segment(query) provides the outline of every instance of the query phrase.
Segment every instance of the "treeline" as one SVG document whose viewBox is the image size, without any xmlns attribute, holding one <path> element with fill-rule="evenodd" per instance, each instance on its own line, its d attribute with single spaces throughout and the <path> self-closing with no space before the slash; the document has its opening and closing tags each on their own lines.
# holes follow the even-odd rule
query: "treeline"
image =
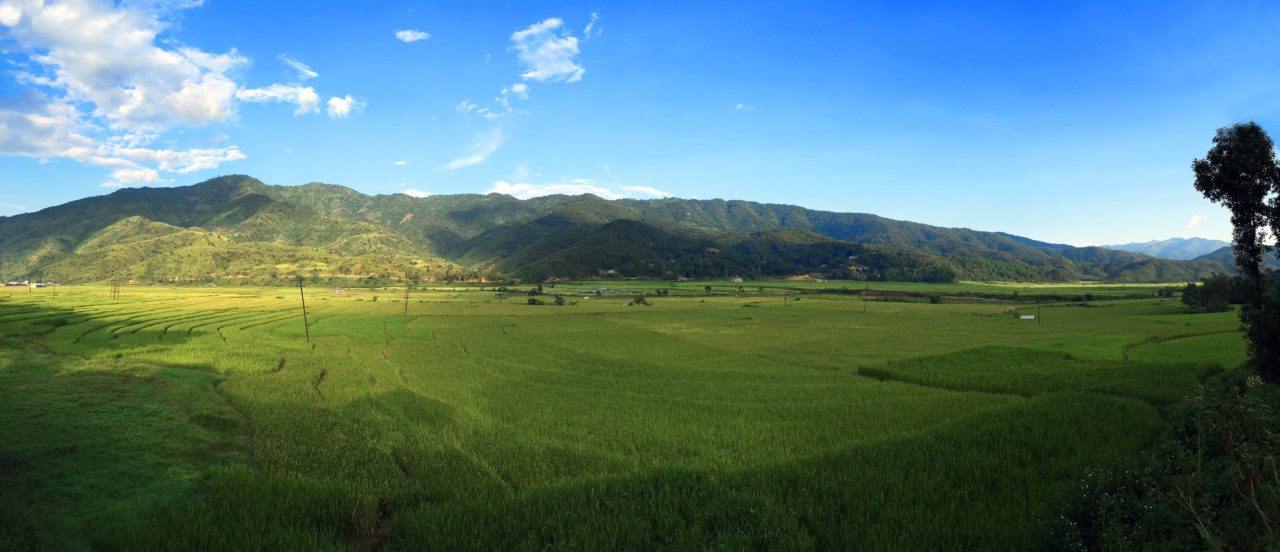
<svg viewBox="0 0 1280 552">
<path fill-rule="evenodd" d="M 620 220 L 601 225 L 577 225 L 564 228 L 524 248 L 529 253 L 518 253 L 500 262 L 504 268 L 530 282 L 553 278 L 640 277 L 669 278 L 773 278 L 809 273 L 822 278 L 937 282 L 954 282 L 957 274 L 942 258 L 917 251 L 855 244 L 833 240 L 810 232 L 782 231 L 719 235 L 714 238 L 691 233 L 678 233 L 632 220 Z"/>
</svg>

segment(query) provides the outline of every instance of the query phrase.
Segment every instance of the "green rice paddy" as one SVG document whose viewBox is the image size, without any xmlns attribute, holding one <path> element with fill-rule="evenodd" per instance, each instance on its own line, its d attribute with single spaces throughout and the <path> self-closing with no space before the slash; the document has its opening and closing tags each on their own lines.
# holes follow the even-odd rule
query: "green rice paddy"
<svg viewBox="0 0 1280 552">
<path fill-rule="evenodd" d="M 0 549 L 480 549 L 1019 549 L 1088 468 L 1107 466 L 1148 446 L 1166 429 L 1160 410 L 1197 391 L 1203 378 L 1242 362 L 1245 352 L 1235 313 L 1185 315 L 1175 299 L 1116 299 L 1151 294 L 1162 286 L 1069 286 L 873 284 L 882 294 L 864 301 L 858 284 L 823 282 L 581 282 L 545 287 L 544 305 L 526 305 L 526 287 L 501 292 L 476 286 L 419 290 L 385 289 L 307 288 L 308 328 L 304 331 L 296 288 L 127 288 L 113 301 L 105 287 L 0 290 Z M 1089 302 L 1010 302 L 1015 290 L 1023 298 L 1091 294 Z M 646 293 L 649 306 L 630 305 L 636 293 Z"/>
</svg>

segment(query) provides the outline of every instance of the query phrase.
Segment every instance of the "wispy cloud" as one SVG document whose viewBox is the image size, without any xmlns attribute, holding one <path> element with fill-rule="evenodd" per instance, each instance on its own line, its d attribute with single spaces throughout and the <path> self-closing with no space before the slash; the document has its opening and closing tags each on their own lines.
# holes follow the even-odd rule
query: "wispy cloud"
<svg viewBox="0 0 1280 552">
<path fill-rule="evenodd" d="M 656 198 L 672 197 L 672 194 L 658 189 L 654 187 L 644 186 L 622 186 L 621 189 L 633 193 Z"/>
<path fill-rule="evenodd" d="M 736 111 L 752 111 L 756 108 L 752 105 L 746 104 L 739 101 L 732 109 Z"/>
<path fill-rule="evenodd" d="M 319 77 L 319 74 L 313 70 L 306 64 L 290 57 L 284 54 L 280 54 L 278 58 L 281 62 L 290 67 L 296 71 L 300 80 L 305 80 Z"/>
<path fill-rule="evenodd" d="M 595 181 L 590 179 L 574 179 L 566 182 L 537 185 L 526 183 L 512 183 L 505 181 L 497 181 L 485 194 L 496 193 L 509 195 L 519 199 L 527 199 L 550 195 L 576 195 L 591 194 L 606 199 L 621 199 L 621 195 L 609 189 L 596 185 Z"/>
<path fill-rule="evenodd" d="M 429 197 L 433 195 L 433 193 L 414 189 L 406 189 L 398 193 L 412 197 L 417 198 L 422 198 Z"/>
<path fill-rule="evenodd" d="M 672 195 L 654 187 L 640 186 L 621 186 L 615 189 L 599 183 L 593 179 L 579 178 L 566 181 L 543 184 L 534 184 L 526 182 L 510 182 L 503 180 L 498 181 L 484 193 L 496 193 L 509 195 L 518 199 L 528 199 L 550 195 L 579 195 L 590 194 L 608 200 L 628 198 L 657 198 L 668 197 Z"/>
<path fill-rule="evenodd" d="M 15 213 L 20 213 L 25 212 L 30 210 L 29 207 L 6 202 L 0 202 L 0 209 L 10 212 Z"/>
<path fill-rule="evenodd" d="M 506 138 L 500 129 L 481 137 L 469 148 L 467 153 L 441 167 L 445 170 L 454 170 L 474 166 L 483 162 L 493 153 L 499 149 Z"/>
<path fill-rule="evenodd" d="M 407 161 L 402 160 L 398 160 L 394 162 L 393 161 L 393 165 L 398 166 L 402 166 L 407 164 Z"/>
<path fill-rule="evenodd" d="M 585 41 L 601 34 L 604 30 L 596 25 L 599 17 L 598 13 L 593 11 L 590 15 L 590 19 L 583 31 L 583 40 Z"/>
<path fill-rule="evenodd" d="M 574 60 L 579 53 L 578 39 L 570 35 L 563 28 L 563 21 L 557 18 L 549 18 L 512 34 L 511 41 L 519 59 L 527 69 L 522 75 L 522 79 L 543 82 L 575 82 L 581 80 L 586 70 Z"/>
<path fill-rule="evenodd" d="M 492 120 L 508 115 L 516 113 L 516 111 L 511 104 L 512 99 L 527 100 L 529 97 L 529 86 L 524 83 L 516 83 L 502 88 L 494 101 L 500 106 L 501 110 L 487 110 L 480 114 L 487 119 Z"/>
<path fill-rule="evenodd" d="M 294 112 L 295 116 L 319 111 L 320 97 L 314 88 L 307 86 L 278 84 L 274 84 L 267 87 L 237 90 L 236 98 L 245 102 L 275 102 L 292 103 L 297 106 Z"/>
<path fill-rule="evenodd" d="M 349 94 L 344 97 L 332 97 L 328 100 L 327 107 L 327 114 L 332 118 L 346 118 L 354 111 L 362 110 L 365 106 L 365 103 L 356 100 Z"/>
<path fill-rule="evenodd" d="M 1193 230 L 1197 228 L 1207 217 L 1208 215 L 1201 213 L 1191 215 L 1186 225 L 1187 230 Z"/>
<path fill-rule="evenodd" d="M 504 106 L 508 105 L 509 98 L 514 97 L 520 99 L 529 99 L 529 86 L 524 83 L 516 83 L 506 87 L 502 88 L 497 99 Z"/>
<path fill-rule="evenodd" d="M 111 188 L 122 187 L 128 185 L 146 184 L 160 182 L 160 177 L 159 172 L 153 169 L 144 167 L 123 167 L 115 169 L 111 173 L 110 180 L 102 183 L 102 187 Z"/>
<path fill-rule="evenodd" d="M 429 33 L 418 30 L 397 30 L 394 34 L 396 39 L 406 43 L 410 43 L 427 40 L 432 36 Z"/>
</svg>

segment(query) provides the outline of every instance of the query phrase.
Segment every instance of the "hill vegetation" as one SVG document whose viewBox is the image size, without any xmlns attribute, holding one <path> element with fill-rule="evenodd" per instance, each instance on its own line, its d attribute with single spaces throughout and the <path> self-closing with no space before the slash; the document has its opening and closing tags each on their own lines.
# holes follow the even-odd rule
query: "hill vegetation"
<svg viewBox="0 0 1280 552">
<path fill-rule="evenodd" d="M 1184 262 L 1095 247 L 1078 248 L 1001 233 L 937 227 L 865 214 L 818 211 L 794 206 L 719 200 L 606 200 L 593 196 L 552 196 L 523 200 L 499 194 L 431 196 L 367 195 L 336 185 L 269 186 L 248 176 L 225 176 L 187 187 L 125 189 L 24 215 L 0 218 L 0 277 L 74 281 L 160 281 L 225 278 L 261 281 L 292 275 L 399 278 L 412 271 L 427 279 L 516 278 L 526 280 L 617 276 L 681 278 L 774 277 L 808 274 L 816 277 L 939 282 L 958 280 L 1180 282 L 1231 271 L 1230 259 L 1212 255 Z"/>
<path fill-rule="evenodd" d="M 1225 247 L 1229 247 L 1230 243 L 1219 240 L 1200 238 L 1175 238 L 1163 240 L 1155 240 L 1147 242 L 1100 246 L 1107 249 L 1145 254 L 1158 258 L 1176 260 L 1191 260 L 1211 253 Z"/>
</svg>

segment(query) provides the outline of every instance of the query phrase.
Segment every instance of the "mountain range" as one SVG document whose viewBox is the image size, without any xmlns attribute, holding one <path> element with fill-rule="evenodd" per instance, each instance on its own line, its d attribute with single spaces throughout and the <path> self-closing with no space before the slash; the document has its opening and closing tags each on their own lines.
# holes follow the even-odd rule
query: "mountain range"
<svg viewBox="0 0 1280 552">
<path fill-rule="evenodd" d="M 229 278 L 258 282 L 291 277 L 383 279 L 400 277 L 545 280 L 556 278 L 629 277 L 776 277 L 809 274 L 830 278 L 943 282 L 956 280 L 1178 282 L 1232 270 L 1228 254 L 1183 261 L 1162 259 L 1140 253 L 1048 243 L 1004 233 L 940 227 L 865 214 L 818 211 L 795 206 L 715 199 L 606 200 L 592 195 L 540 197 L 524 200 L 501 194 L 440 195 L 420 198 L 403 195 L 366 195 L 338 185 L 315 183 L 297 186 L 271 186 L 248 176 L 232 175 L 185 187 L 124 189 L 22 215 L 0 218 L 0 277 L 77 282 L 116 280 L 159 282 Z"/>
<path fill-rule="evenodd" d="M 1158 258 L 1176 260 L 1191 260 L 1201 257 L 1230 246 L 1228 242 L 1217 240 L 1196 237 L 1190 238 L 1181 238 L 1176 237 L 1163 240 L 1155 240 L 1147 242 L 1100 246 L 1107 249 L 1139 253 Z"/>
</svg>

